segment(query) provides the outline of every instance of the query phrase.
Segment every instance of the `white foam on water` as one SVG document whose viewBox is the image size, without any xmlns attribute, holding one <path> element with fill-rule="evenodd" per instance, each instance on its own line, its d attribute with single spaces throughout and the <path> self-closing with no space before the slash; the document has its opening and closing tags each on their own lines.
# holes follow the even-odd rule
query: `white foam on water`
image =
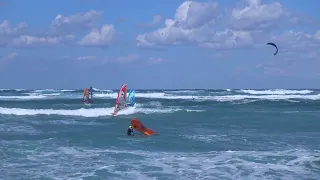
<svg viewBox="0 0 320 180">
<path fill-rule="evenodd" d="M 236 101 L 248 99 L 267 100 L 279 100 L 296 99 L 315 100 L 319 100 L 320 98 L 320 94 L 308 95 L 277 95 L 279 94 L 269 95 L 229 95 L 209 96 L 195 96 L 187 95 L 183 96 L 179 95 L 169 95 L 165 93 L 136 93 L 136 98 L 141 98 L 160 99 L 181 100 L 189 100 L 196 99 L 194 100 L 215 101 Z M 110 93 L 106 94 L 95 94 L 96 97 L 101 98 L 113 98 L 115 99 L 117 95 L 116 93 Z"/>
<path fill-rule="evenodd" d="M 113 92 L 113 90 L 102 89 L 92 88 L 94 91 L 107 92 Z"/>
<path fill-rule="evenodd" d="M 162 106 L 161 102 L 157 101 L 152 101 L 148 103 L 148 106 L 154 107 L 161 108 Z"/>
<path fill-rule="evenodd" d="M 228 137 L 226 136 L 228 135 L 185 135 L 181 136 L 187 139 L 193 140 L 200 141 L 204 142 L 209 143 L 220 141 L 229 141 Z"/>
<path fill-rule="evenodd" d="M 168 94 L 164 92 L 148 92 L 142 93 L 137 91 L 136 94 L 137 102 L 140 98 L 155 99 L 180 100 L 188 100 L 207 101 L 211 101 L 228 102 L 244 100 L 286 100 L 292 102 L 300 102 L 296 99 L 303 100 L 320 100 L 320 94 L 309 94 L 314 91 L 308 90 L 243 90 L 237 91 L 242 94 L 226 95 L 219 93 L 208 95 L 209 94 L 197 95 L 193 95 L 193 92 L 201 92 L 201 90 L 197 91 L 193 90 L 187 90 L 184 92 L 188 92 L 192 94 L 180 95 L 178 91 L 168 91 Z M 29 96 L 0 96 L 0 100 L 23 100 L 42 99 L 51 98 L 74 99 L 82 99 L 82 93 L 75 93 L 67 94 L 62 91 L 70 91 L 68 90 L 57 90 L 47 89 L 45 90 L 36 90 L 31 93 L 25 93 Z M 99 90 L 99 92 L 94 93 L 94 98 L 103 99 L 116 99 L 117 93 L 110 90 Z"/>
<path fill-rule="evenodd" d="M 200 93 L 204 92 L 204 90 L 174 90 L 172 91 L 163 91 L 166 93 L 172 94 L 187 93 L 191 94 Z"/>
<path fill-rule="evenodd" d="M 36 93 L 49 92 L 55 92 L 60 90 L 50 89 L 39 89 L 37 90 L 31 91 Z"/>
<path fill-rule="evenodd" d="M 116 93 L 95 93 L 94 96 L 96 98 L 110 98 L 114 99 L 118 96 L 117 95 Z"/>
<path fill-rule="evenodd" d="M 19 125 L 15 123 L 16 124 L 9 123 L 5 123 L 7 124 L 0 124 L 0 130 L 1 134 L 22 134 L 35 135 L 41 133 L 39 130 L 37 130 L 33 127 L 29 125 L 22 125 L 24 124 Z"/>
<path fill-rule="evenodd" d="M 43 94 L 42 93 L 38 93 L 32 92 L 34 93 L 22 93 L 25 95 L 21 96 L 0 96 L 0 99 L 5 100 L 27 100 L 40 99 L 44 99 L 50 97 L 63 95 L 60 93 L 49 93 L 51 94 L 47 93 Z"/>
<path fill-rule="evenodd" d="M 30 95 L 28 96 L 0 96 L 0 99 L 7 100 L 25 100 L 38 99 L 42 99 L 47 97 L 43 95 Z"/>
<path fill-rule="evenodd" d="M 48 96 L 60 96 L 62 94 L 60 93 L 52 93 L 50 94 L 43 94 L 41 95 Z"/>
<path fill-rule="evenodd" d="M 69 90 L 65 89 L 67 90 L 61 90 L 61 92 L 73 92 L 77 90 Z"/>
<path fill-rule="evenodd" d="M 318 95 L 233 95 L 219 96 L 215 96 L 208 99 L 219 101 L 231 101 L 248 99 L 267 100 L 282 100 L 295 99 L 314 100 L 320 100 L 320 94 L 316 94 Z M 208 97 L 204 97 L 201 99 L 205 99 L 207 100 Z"/>
<path fill-rule="evenodd" d="M 241 92 L 250 94 L 259 95 L 259 94 L 261 95 L 265 94 L 278 95 L 295 94 L 309 94 L 313 92 L 312 90 L 294 90 L 278 89 L 262 90 L 252 90 L 248 89 L 248 90 L 243 89 L 237 92 Z"/>
<path fill-rule="evenodd" d="M 72 116 L 93 117 L 107 116 L 111 116 L 111 113 L 115 112 L 114 111 L 114 107 L 98 108 L 87 109 L 83 108 L 77 109 L 43 109 L 30 109 L 16 108 L 12 108 L 0 107 L 0 114 L 9 115 L 25 116 L 27 115 L 31 116 L 38 115 L 53 115 Z M 194 110 L 175 108 L 164 108 L 160 109 L 152 108 L 139 108 L 138 104 L 137 107 L 129 107 L 119 111 L 117 115 L 129 115 L 137 113 L 149 114 L 160 113 L 173 113 L 179 111 L 195 112 L 199 112 L 199 110 Z"/>
<path fill-rule="evenodd" d="M 0 176 L 4 179 L 11 179 L 15 177 L 34 178 L 71 179 L 79 179 L 93 177 L 97 177 L 111 179 L 166 179 L 175 180 L 214 179 L 241 179 L 245 180 L 262 179 L 273 179 L 277 178 L 286 180 L 312 178 L 319 179 L 319 175 L 316 170 L 320 168 L 316 162 L 320 162 L 319 151 L 312 151 L 300 149 L 277 151 L 219 151 L 190 153 L 176 152 L 153 152 L 138 150 L 126 150 L 98 149 L 82 147 L 60 147 L 62 146 L 49 147 L 50 141 L 38 142 L 35 149 L 26 152 L 25 148 L 26 144 L 21 143 L 20 147 L 11 147 L 3 143 L 1 147 L 20 155 L 18 164 L 17 160 L 9 157 L 2 159 L 1 168 L 6 169 Z"/>
</svg>

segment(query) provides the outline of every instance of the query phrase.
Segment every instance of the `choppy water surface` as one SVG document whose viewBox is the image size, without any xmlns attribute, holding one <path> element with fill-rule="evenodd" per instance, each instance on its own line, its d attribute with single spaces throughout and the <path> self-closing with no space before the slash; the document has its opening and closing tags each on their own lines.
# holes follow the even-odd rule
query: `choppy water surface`
<svg viewBox="0 0 320 180">
<path fill-rule="evenodd" d="M 299 179 L 320 179 L 320 90 L 152 90 L 136 90 L 136 106 L 120 111 L 117 117 L 111 117 L 116 95 L 116 90 L 103 90 L 95 89 L 94 104 L 90 105 L 85 105 L 81 103 L 82 90 L 0 90 L 0 179 L 10 180 L 45 179 L 149 179 L 169 180 L 188 179 L 192 180 L 199 179 L 286 179 L 290 180 Z M 141 135 L 131 138 L 126 136 L 126 130 L 132 118 L 136 118 L 143 122 L 146 126 L 159 132 L 160 136 L 146 137 Z"/>
</svg>

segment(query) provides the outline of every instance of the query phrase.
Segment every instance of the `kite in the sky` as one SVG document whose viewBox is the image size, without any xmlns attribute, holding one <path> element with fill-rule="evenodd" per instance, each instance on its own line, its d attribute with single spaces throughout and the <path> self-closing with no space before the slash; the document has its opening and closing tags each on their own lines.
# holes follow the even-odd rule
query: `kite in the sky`
<svg viewBox="0 0 320 180">
<path fill-rule="evenodd" d="M 275 56 L 278 52 L 278 48 L 276 44 L 272 43 L 267 43 L 267 45 L 271 45 L 275 47 L 276 48 L 276 52 L 274 54 Z"/>
</svg>

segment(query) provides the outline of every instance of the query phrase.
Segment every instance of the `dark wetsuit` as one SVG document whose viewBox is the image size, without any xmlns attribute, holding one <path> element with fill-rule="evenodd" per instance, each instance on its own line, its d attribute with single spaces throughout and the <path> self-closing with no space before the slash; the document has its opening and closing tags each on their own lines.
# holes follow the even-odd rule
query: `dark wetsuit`
<svg viewBox="0 0 320 180">
<path fill-rule="evenodd" d="M 93 91 L 92 86 L 91 88 L 90 86 L 89 93 L 90 98 L 88 99 L 89 103 L 93 103 L 92 96 L 93 98 Z"/>
<path fill-rule="evenodd" d="M 133 136 L 133 129 L 129 128 L 128 127 L 127 134 L 129 136 Z"/>
</svg>

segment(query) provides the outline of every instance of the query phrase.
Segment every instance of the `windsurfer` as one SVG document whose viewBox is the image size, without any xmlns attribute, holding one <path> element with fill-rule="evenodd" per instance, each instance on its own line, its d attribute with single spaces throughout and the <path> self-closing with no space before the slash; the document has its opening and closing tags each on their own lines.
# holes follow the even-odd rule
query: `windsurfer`
<svg viewBox="0 0 320 180">
<path fill-rule="evenodd" d="M 115 107 L 114 113 L 118 113 L 116 112 L 120 111 L 120 104 L 118 102 Z"/>
<path fill-rule="evenodd" d="M 92 86 L 90 86 L 89 91 L 90 99 L 88 95 L 88 102 L 91 103 L 93 102 L 93 90 Z"/>
<path fill-rule="evenodd" d="M 134 127 L 130 126 L 129 127 L 127 130 L 127 135 L 130 136 L 134 136 L 133 128 Z"/>
<path fill-rule="evenodd" d="M 126 98 L 127 86 L 125 83 L 120 89 L 118 93 L 118 95 L 116 99 L 115 107 L 114 108 L 114 112 L 112 114 L 115 116 L 118 112 L 119 111 L 124 108 L 126 108 Z"/>
</svg>

